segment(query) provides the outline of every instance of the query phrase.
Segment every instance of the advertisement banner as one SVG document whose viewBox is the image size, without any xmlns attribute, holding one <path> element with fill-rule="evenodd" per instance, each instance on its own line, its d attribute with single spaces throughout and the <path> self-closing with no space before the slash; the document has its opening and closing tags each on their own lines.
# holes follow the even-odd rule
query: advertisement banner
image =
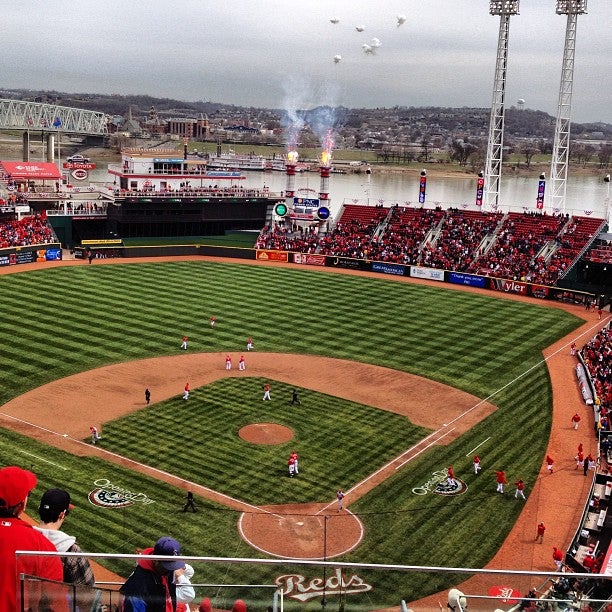
<svg viewBox="0 0 612 612">
<path fill-rule="evenodd" d="M 275 261 L 288 262 L 288 251 L 263 250 L 256 250 L 256 259 L 260 261 Z"/>
<path fill-rule="evenodd" d="M 297 253 L 293 253 L 293 262 L 297 264 L 308 265 L 325 266 L 326 261 L 326 257 L 323 255 L 309 254 Z"/>
<path fill-rule="evenodd" d="M 545 184 L 545 180 L 539 180 L 538 186 L 537 199 L 537 209 L 542 210 L 544 206 Z"/>
<path fill-rule="evenodd" d="M 491 280 L 490 288 L 494 290 L 501 291 L 508 293 L 514 293 L 522 295 L 527 295 L 527 284 L 520 282 L 503 279 L 496 278 Z"/>
<path fill-rule="evenodd" d="M 16 254 L 16 264 L 33 263 L 36 261 L 36 251 L 18 251 Z"/>
<path fill-rule="evenodd" d="M 530 292 L 532 296 L 538 298 L 543 299 L 547 299 L 549 295 L 549 288 L 545 286 L 535 285 L 530 286 Z"/>
<path fill-rule="evenodd" d="M 431 268 L 425 268 L 417 266 L 410 266 L 410 277 L 443 282 L 444 280 L 444 271 L 439 269 Z"/>
<path fill-rule="evenodd" d="M 448 280 L 450 283 L 463 285 L 482 288 L 486 288 L 486 279 L 485 277 L 467 274 L 452 272 L 450 272 Z"/>
<path fill-rule="evenodd" d="M 45 257 L 47 261 L 58 261 L 62 259 L 62 252 L 60 248 L 50 248 L 45 251 Z"/>
<path fill-rule="evenodd" d="M 398 275 L 402 276 L 405 275 L 405 266 L 400 264 L 392 264 L 380 262 L 373 262 L 372 265 L 372 271 L 381 273 L 386 274 Z"/>
<path fill-rule="evenodd" d="M 481 207 L 483 202 L 484 182 L 484 178 L 480 176 L 477 180 L 476 202 L 476 206 Z"/>
<path fill-rule="evenodd" d="M 369 271 L 371 268 L 369 263 L 364 260 L 361 260 L 344 257 L 326 257 L 326 265 L 331 267 L 335 267 L 344 269 L 361 270 Z"/>
<path fill-rule="evenodd" d="M 419 190 L 419 203 L 423 204 L 425 202 L 427 177 L 425 175 L 421 175 L 420 179 Z"/>
</svg>

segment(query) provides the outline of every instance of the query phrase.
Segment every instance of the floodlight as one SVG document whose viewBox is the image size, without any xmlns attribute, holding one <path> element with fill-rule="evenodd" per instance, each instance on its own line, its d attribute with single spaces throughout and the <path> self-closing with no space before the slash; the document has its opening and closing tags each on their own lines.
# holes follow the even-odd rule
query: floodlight
<svg viewBox="0 0 612 612">
<path fill-rule="evenodd" d="M 583 14 L 587 12 L 587 0 L 557 0 L 556 13 L 559 14 Z"/>
<path fill-rule="evenodd" d="M 490 7 L 489 11 L 491 15 L 514 15 L 519 14 L 519 0 L 490 0 Z"/>
</svg>

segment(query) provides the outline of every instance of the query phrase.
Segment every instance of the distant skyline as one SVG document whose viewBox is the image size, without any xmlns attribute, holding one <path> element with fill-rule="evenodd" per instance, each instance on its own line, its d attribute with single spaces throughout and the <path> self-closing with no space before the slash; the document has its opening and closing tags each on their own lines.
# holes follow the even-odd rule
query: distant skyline
<svg viewBox="0 0 612 612">
<path fill-rule="evenodd" d="M 239 0 L 229 3 L 186 0 L 175 4 L 158 0 L 123 2 L 117 0 L 69 2 L 65 0 L 9 2 L 2 0 L 2 88 L 55 90 L 64 92 L 140 95 L 279 109 L 312 108 L 321 105 L 374 108 L 395 106 L 490 107 L 500 18 L 489 15 L 489 0 L 343 0 L 284 2 L 277 0 Z M 556 117 L 567 17 L 555 14 L 556 0 L 520 0 L 520 15 L 511 17 L 506 102 L 508 108 L 524 98 L 526 108 L 544 111 Z M 573 122 L 612 122 L 612 0 L 588 0 L 588 14 L 578 17 L 572 116 Z"/>
</svg>

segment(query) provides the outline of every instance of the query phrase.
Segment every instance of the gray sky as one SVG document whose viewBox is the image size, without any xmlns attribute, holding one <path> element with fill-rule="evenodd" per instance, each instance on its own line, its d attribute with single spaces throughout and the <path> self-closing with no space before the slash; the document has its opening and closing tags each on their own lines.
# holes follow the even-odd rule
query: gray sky
<svg viewBox="0 0 612 612">
<path fill-rule="evenodd" d="M 189 101 L 201 100 L 239 105 L 279 108 L 309 108 L 323 104 L 368 107 L 411 106 L 490 107 L 500 18 L 489 15 L 489 0 L 226 0 L 129 0 L 46 0 L 1 1 L 0 40 L 2 67 L 0 85 L 6 88 L 29 88 L 85 93 L 146 94 Z M 520 14 L 511 18 L 506 102 L 509 107 L 522 97 L 526 107 L 556 115 L 567 16 L 555 14 L 556 0 L 520 0 Z M 579 121 L 612 121 L 612 0 L 588 0 L 588 14 L 578 17 L 572 120 Z M 362 47 L 376 37 L 382 44 L 372 55 L 364 53 Z M 397 15 L 406 15 L 406 23 L 397 27 Z M 364 32 L 356 32 L 356 26 L 365 26 Z M 343 59 L 334 64 L 335 54 Z"/>
</svg>

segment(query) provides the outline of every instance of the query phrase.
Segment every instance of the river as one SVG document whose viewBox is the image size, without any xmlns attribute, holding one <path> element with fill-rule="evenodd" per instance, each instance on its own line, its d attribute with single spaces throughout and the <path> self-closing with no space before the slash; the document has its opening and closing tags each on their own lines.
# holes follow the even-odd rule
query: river
<svg viewBox="0 0 612 612">
<path fill-rule="evenodd" d="M 376 172 L 370 175 L 349 173 L 345 174 L 332 174 L 329 181 L 330 211 L 333 217 L 344 203 L 358 202 L 372 205 L 381 204 L 385 206 L 415 204 L 419 202 L 419 175 L 398 172 L 384 173 Z M 578 215 L 590 215 L 606 218 L 606 204 L 610 194 L 610 183 L 605 183 L 597 176 L 578 176 L 569 178 L 567 185 L 566 212 Z M 437 175 L 432 173 L 427 177 L 426 194 L 426 205 L 431 206 L 439 204 L 444 208 L 450 206 L 475 208 L 476 177 L 472 175 L 460 176 Z M 501 208 L 516 211 L 535 210 L 538 186 L 538 175 L 531 177 L 502 176 L 500 192 Z M 272 192 L 285 191 L 287 177 L 281 172 L 246 172 L 247 179 L 239 183 L 254 188 L 268 186 Z M 320 178 L 316 172 L 297 173 L 295 184 L 296 190 L 303 189 L 314 190 L 297 194 L 306 197 L 318 197 Z M 97 168 L 89 174 L 91 182 L 113 183 L 113 177 L 106 172 L 107 160 L 97 163 Z"/>
</svg>

